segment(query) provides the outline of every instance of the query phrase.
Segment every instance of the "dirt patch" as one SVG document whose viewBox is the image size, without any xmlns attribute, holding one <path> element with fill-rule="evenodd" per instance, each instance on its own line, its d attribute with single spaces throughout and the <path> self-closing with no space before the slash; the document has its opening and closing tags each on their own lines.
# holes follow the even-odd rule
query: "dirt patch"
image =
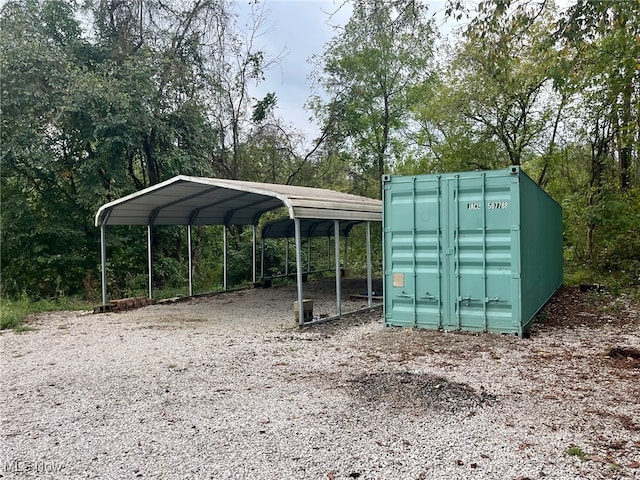
<svg viewBox="0 0 640 480">
<path fill-rule="evenodd" d="M 440 376 L 430 374 L 401 371 L 397 372 L 363 373 L 349 382 L 349 393 L 359 401 L 367 403 L 378 403 L 397 408 L 420 409 L 429 409 L 443 412 L 458 413 L 462 410 L 474 409 L 496 399 L 484 391 L 477 392 L 467 384 L 454 382 Z"/>
<path fill-rule="evenodd" d="M 620 422 L 623 427 L 624 428 L 630 431 L 632 431 L 636 432 L 640 431 L 640 423 L 634 421 L 631 417 L 627 415 L 619 414 L 620 415 L 616 415 L 616 417 Z"/>
<path fill-rule="evenodd" d="M 523 340 L 510 335 L 490 334 L 480 334 L 468 332 L 446 332 L 421 329 L 403 329 L 398 327 L 382 330 L 371 337 L 367 343 L 362 346 L 369 356 L 374 357 L 384 356 L 388 361 L 400 364 L 404 364 L 420 357 L 439 358 L 443 360 L 458 362 L 473 357 L 487 355 L 496 358 L 500 356 L 499 352 L 516 345 Z"/>
<path fill-rule="evenodd" d="M 596 292 L 592 291 L 582 292 L 576 287 L 561 287 L 552 298 L 538 314 L 532 331 L 533 335 L 537 330 L 549 328 L 575 328 L 582 327 L 597 328 L 605 326 L 613 326 L 624 330 L 632 326 L 640 324 L 640 316 L 637 304 L 630 297 L 623 295 L 617 296 L 604 292 Z"/>
<path fill-rule="evenodd" d="M 619 368 L 640 369 L 640 350 L 635 348 L 617 347 L 609 348 L 605 353 L 605 357 L 611 360 L 612 364 Z"/>
</svg>

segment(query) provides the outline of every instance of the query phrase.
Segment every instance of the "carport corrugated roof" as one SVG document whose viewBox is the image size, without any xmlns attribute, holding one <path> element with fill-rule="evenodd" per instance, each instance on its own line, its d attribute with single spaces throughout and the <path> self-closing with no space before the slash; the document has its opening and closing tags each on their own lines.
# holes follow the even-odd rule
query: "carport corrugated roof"
<svg viewBox="0 0 640 480">
<path fill-rule="evenodd" d="M 284 206 L 288 209 L 289 218 L 339 220 L 382 221 L 382 201 L 325 189 L 305 187 L 186 176 L 180 175 L 166 181 L 106 204 L 99 209 L 95 217 L 95 226 L 116 225 L 257 225 L 261 214 Z"/>
</svg>

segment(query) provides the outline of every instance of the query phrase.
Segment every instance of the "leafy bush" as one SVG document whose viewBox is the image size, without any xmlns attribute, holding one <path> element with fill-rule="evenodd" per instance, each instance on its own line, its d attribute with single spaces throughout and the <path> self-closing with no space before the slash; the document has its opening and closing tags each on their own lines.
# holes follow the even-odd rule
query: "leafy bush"
<svg viewBox="0 0 640 480">
<path fill-rule="evenodd" d="M 603 278 L 617 282 L 622 286 L 631 287 L 640 285 L 640 237 L 638 229 L 640 222 L 640 188 L 633 188 L 623 193 L 611 188 L 597 194 L 597 201 L 590 205 L 585 194 L 576 193 L 566 197 L 563 202 L 565 245 L 565 254 L 570 273 L 569 280 L 575 274 L 577 283 L 587 280 L 605 283 Z M 587 241 L 587 233 L 591 224 L 593 231 L 591 247 Z"/>
</svg>

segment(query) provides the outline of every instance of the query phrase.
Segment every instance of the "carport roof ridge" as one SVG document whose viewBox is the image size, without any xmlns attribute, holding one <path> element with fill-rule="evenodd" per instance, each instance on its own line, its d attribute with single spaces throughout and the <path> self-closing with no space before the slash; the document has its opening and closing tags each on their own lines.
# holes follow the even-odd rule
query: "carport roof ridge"
<svg viewBox="0 0 640 480">
<path fill-rule="evenodd" d="M 307 187 L 178 175 L 168 180 L 103 205 L 95 215 L 95 226 L 118 225 L 257 225 L 261 214 L 286 206 L 290 219 L 298 218 L 361 221 L 382 221 L 382 201 L 326 189 Z"/>
</svg>

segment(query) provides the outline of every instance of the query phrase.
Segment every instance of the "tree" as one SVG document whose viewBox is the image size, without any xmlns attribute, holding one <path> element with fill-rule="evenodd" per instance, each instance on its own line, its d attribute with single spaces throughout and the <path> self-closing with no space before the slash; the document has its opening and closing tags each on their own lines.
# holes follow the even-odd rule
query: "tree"
<svg viewBox="0 0 640 480">
<path fill-rule="evenodd" d="M 561 40 L 566 50 L 574 55 L 575 60 L 569 84 L 575 89 L 586 93 L 590 100 L 584 103 L 586 108 L 596 114 L 599 124 L 609 124 L 610 134 L 606 136 L 611 147 L 610 152 L 618 171 L 618 183 L 621 190 L 627 190 L 633 185 L 640 185 L 640 109 L 640 68 L 638 62 L 640 55 L 640 6 L 639 2 L 613 1 L 590 2 L 579 0 L 558 23 L 557 38 Z"/>
<path fill-rule="evenodd" d="M 504 166 L 506 159 L 499 140 L 483 125 L 472 119 L 467 108 L 466 101 L 470 93 L 459 87 L 459 79 L 450 71 L 440 72 L 438 81 L 418 87 L 422 92 L 423 98 L 429 98 L 428 102 L 411 105 L 412 118 L 419 127 L 414 140 L 417 146 L 414 153 L 396 164 L 397 173 L 410 174 L 497 168 Z"/>
<path fill-rule="evenodd" d="M 270 61 L 252 45 L 266 14 L 256 14 L 256 25 L 246 37 L 238 28 L 230 3 L 225 0 L 161 1 L 86 0 L 81 11 L 73 0 L 16 0 L 5 3 L 1 9 L 0 66 L 2 73 L 1 159 L 3 207 L 0 216 L 2 228 L 2 294 L 56 295 L 82 292 L 90 297 L 98 265 L 98 232 L 92 221 L 97 208 L 104 203 L 178 175 L 216 175 L 234 178 L 255 176 L 254 165 L 246 155 L 252 98 L 248 97 L 248 83 L 260 80 Z M 120 230 L 118 238 L 108 239 L 111 261 L 108 272 L 113 291 L 126 292 L 144 272 L 144 261 L 135 262 L 147 254 L 134 228 Z M 183 267 L 180 263 L 184 241 L 178 229 L 162 228 L 153 237 L 157 257 L 156 281 L 168 284 Z M 286 172 L 298 163 L 289 153 L 286 158 L 271 157 L 275 170 Z M 282 141 L 287 138 L 285 126 L 278 131 L 262 135 Z M 285 168 L 275 163 L 290 162 Z M 90 32 L 82 29 L 91 23 Z"/>
<path fill-rule="evenodd" d="M 252 116 L 253 125 L 248 132 L 247 139 L 244 144 L 245 163 L 245 179 L 270 183 L 289 184 L 295 183 L 307 185 L 313 175 L 306 159 L 297 152 L 302 151 L 304 136 L 300 133 L 296 132 L 275 114 L 277 99 L 275 93 L 268 93 L 262 100 L 257 102 L 254 108 Z"/>
<path fill-rule="evenodd" d="M 317 59 L 315 83 L 330 97 L 328 101 L 319 96 L 311 100 L 310 104 L 321 123 L 331 126 L 327 141 L 346 150 L 352 159 L 354 174 L 378 176 L 377 186 L 381 188 L 381 179 L 394 154 L 394 141 L 400 147 L 403 130 L 409 122 L 408 107 L 415 99 L 411 98 L 412 86 L 427 80 L 431 71 L 434 34 L 432 21 L 427 18 L 427 7 L 422 3 L 410 0 L 390 2 L 382 0 L 354 1 L 352 16 L 342 31 L 327 45 L 321 58 Z"/>
<path fill-rule="evenodd" d="M 81 30 L 68 3 L 59 1 L 41 2 L 27 1 L 6 3 L 1 12 L 2 34 L 0 38 L 0 70 L 2 74 L 2 104 L 0 160 L 2 201 L 1 230 L 2 293 L 23 293 L 53 295 L 70 289 L 73 276 L 79 284 L 86 270 L 87 238 L 92 237 L 87 225 L 88 203 L 80 194 L 83 189 L 73 174 L 82 153 L 82 147 L 64 115 L 67 93 L 71 87 L 68 74 L 76 69 L 74 59 L 83 52 L 85 46 L 80 36 Z"/>
<path fill-rule="evenodd" d="M 632 185 L 640 183 L 640 166 L 638 161 L 640 138 L 640 113 L 637 108 L 640 77 L 637 60 L 640 56 L 640 43 L 636 40 L 640 34 L 640 7 L 638 2 L 609 0 L 597 1 L 579 0 L 557 16 L 555 25 L 548 30 L 554 34 L 549 36 L 554 48 L 558 48 L 558 62 L 555 76 L 556 90 L 561 93 L 578 96 L 585 94 L 584 108 L 588 110 L 593 108 L 600 126 L 611 122 L 610 155 L 605 155 L 617 165 L 619 186 L 624 191 Z M 470 38 L 483 39 L 502 28 L 511 18 L 525 30 L 547 12 L 551 3 L 547 0 L 488 0 L 478 5 L 478 14 L 474 17 L 466 31 Z M 449 14 L 459 18 L 466 13 L 462 1 L 450 0 L 447 5 Z"/>
<path fill-rule="evenodd" d="M 247 32 L 239 31 L 234 22 L 230 5 L 225 2 L 222 5 L 221 17 L 214 23 L 205 41 L 206 47 L 203 53 L 208 59 L 203 68 L 208 109 L 208 114 L 215 132 L 215 143 L 210 153 L 211 166 L 216 175 L 224 178 L 237 179 L 242 177 L 244 173 L 242 164 L 244 159 L 242 149 L 247 131 L 251 128 L 252 112 L 249 88 L 252 83 L 259 83 L 263 78 L 264 71 L 277 63 L 278 57 L 270 58 L 255 46 L 256 41 L 264 32 L 268 13 L 256 2 L 250 4 L 252 24 Z"/>
<path fill-rule="evenodd" d="M 543 12 L 530 22 L 523 23 L 522 16 L 516 11 L 502 16 L 499 22 L 490 24 L 480 31 L 469 29 L 454 53 L 453 59 L 444 73 L 437 99 L 446 104 L 436 112 L 433 124 L 447 124 L 447 138 L 452 131 L 471 140 L 474 146 L 481 144 L 488 145 L 495 141 L 501 146 L 495 157 L 469 159 L 467 167 L 486 169 L 509 165 L 521 165 L 527 158 L 548 150 L 554 143 L 557 124 L 563 112 L 564 98 L 553 90 L 553 76 L 556 70 L 557 51 L 545 35 L 552 24 L 552 9 Z M 428 116 L 422 120 L 423 125 L 434 108 L 427 107 L 421 111 Z M 456 121 L 460 124 L 466 133 L 455 126 Z M 480 152 L 487 150 L 481 147 Z"/>
</svg>

